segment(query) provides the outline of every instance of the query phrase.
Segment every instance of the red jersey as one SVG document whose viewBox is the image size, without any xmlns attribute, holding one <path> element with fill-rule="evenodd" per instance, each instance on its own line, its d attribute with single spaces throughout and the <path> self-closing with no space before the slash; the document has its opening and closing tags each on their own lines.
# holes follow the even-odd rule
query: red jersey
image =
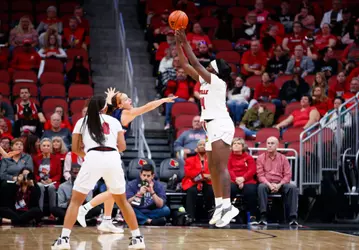
<svg viewBox="0 0 359 250">
<path fill-rule="evenodd" d="M 304 37 L 303 35 L 298 35 L 292 34 L 288 36 L 287 35 L 288 42 L 287 46 L 290 50 L 290 53 L 293 54 L 294 52 L 294 48 L 298 45 L 303 45 Z"/>
<path fill-rule="evenodd" d="M 268 98 L 275 99 L 277 98 L 279 94 L 279 90 L 277 86 L 275 84 L 271 83 L 265 86 L 263 83 L 259 83 L 256 87 L 254 92 L 254 96 L 253 98 L 257 100 L 261 98 L 259 97 L 264 97 Z"/>
<path fill-rule="evenodd" d="M 69 28 L 64 28 L 63 41 L 63 48 L 70 47 L 70 43 L 74 41 L 75 43 L 74 49 L 75 48 L 81 48 L 83 43 L 85 43 L 88 45 L 86 38 L 86 33 L 84 28 L 82 28 L 78 27 L 75 31 L 73 31 Z"/>
<path fill-rule="evenodd" d="M 308 107 L 304 109 L 305 110 L 300 109 L 293 111 L 291 115 L 294 117 L 293 122 L 293 127 L 303 127 L 308 123 L 310 115 L 310 112 L 316 108 L 314 107 Z"/>
<path fill-rule="evenodd" d="M 29 107 L 31 110 L 31 115 L 32 119 L 38 119 L 38 111 L 35 103 L 31 102 L 29 102 Z M 18 119 L 25 119 L 24 111 L 25 107 L 20 103 L 21 104 L 16 104 L 16 107 Z"/>
<path fill-rule="evenodd" d="M 247 64 L 248 64 L 250 69 L 257 70 L 261 70 L 262 66 L 265 67 L 266 67 L 267 63 L 267 55 L 263 52 L 261 51 L 256 54 L 258 55 L 253 55 L 251 51 L 246 51 L 243 55 L 241 62 L 242 65 Z M 251 74 L 245 70 L 243 66 L 241 72 L 243 73 L 241 74 L 247 75 Z"/>
<path fill-rule="evenodd" d="M 319 36 L 316 36 L 314 44 L 319 50 L 321 50 L 328 46 L 329 46 L 329 40 L 332 39 L 336 40 L 336 37 L 333 35 L 325 36 L 321 35 L 317 35 Z"/>
<path fill-rule="evenodd" d="M 16 53 L 15 53 L 14 57 L 11 63 L 11 67 L 16 70 L 28 70 L 39 69 L 40 64 L 41 62 L 41 58 L 37 52 L 36 51 L 32 51 L 28 53 L 22 52 L 24 51 L 20 51 Z"/>
</svg>

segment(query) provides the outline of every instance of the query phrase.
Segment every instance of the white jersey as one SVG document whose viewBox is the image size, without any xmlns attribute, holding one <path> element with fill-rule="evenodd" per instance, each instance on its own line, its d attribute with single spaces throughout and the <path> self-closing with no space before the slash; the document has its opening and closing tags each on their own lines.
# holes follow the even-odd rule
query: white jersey
<svg viewBox="0 0 359 250">
<path fill-rule="evenodd" d="M 109 147 L 113 148 L 117 150 L 117 142 L 118 132 L 122 131 L 123 129 L 119 121 L 111 116 L 103 114 L 101 114 L 101 124 L 103 127 L 105 137 L 105 141 L 102 146 Z M 83 139 L 84 147 L 85 152 L 92 148 L 101 146 L 96 142 L 92 139 L 89 133 L 88 128 L 86 123 L 82 126 L 84 118 L 85 119 L 87 119 L 87 115 L 86 117 L 79 119 L 76 124 L 73 131 L 73 134 L 81 134 Z"/>
<path fill-rule="evenodd" d="M 216 75 L 211 73 L 211 81 L 212 82 L 208 83 L 199 75 L 200 85 L 201 83 L 200 90 L 201 114 L 201 120 L 219 119 L 224 118 L 230 118 L 226 104 L 226 93 L 227 87 L 225 82 Z"/>
</svg>

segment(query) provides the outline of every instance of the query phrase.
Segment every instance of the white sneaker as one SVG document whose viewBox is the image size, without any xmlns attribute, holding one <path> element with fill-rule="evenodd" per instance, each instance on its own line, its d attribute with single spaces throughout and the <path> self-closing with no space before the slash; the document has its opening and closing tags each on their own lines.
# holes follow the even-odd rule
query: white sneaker
<svg viewBox="0 0 359 250">
<path fill-rule="evenodd" d="M 215 225 L 217 222 L 218 221 L 221 219 L 222 215 L 222 206 L 218 206 L 218 208 L 217 206 L 212 217 L 210 221 L 209 222 L 210 225 Z"/>
<path fill-rule="evenodd" d="M 69 237 L 60 237 L 56 240 L 55 240 L 51 247 L 52 250 L 64 250 L 71 249 L 69 241 Z"/>
<path fill-rule="evenodd" d="M 232 204 L 232 206 L 226 209 L 223 209 L 223 215 L 221 219 L 217 221 L 216 226 L 217 227 L 222 228 L 220 227 L 224 227 L 230 223 L 232 219 L 236 217 L 239 213 L 239 210 L 235 207 Z"/>
<path fill-rule="evenodd" d="M 78 210 L 78 213 L 77 220 L 82 227 L 87 227 L 85 216 L 86 216 L 88 211 L 82 206 L 80 206 Z"/>
<path fill-rule="evenodd" d="M 145 244 L 143 236 L 137 236 L 135 237 L 130 237 L 130 243 L 128 249 L 145 249 Z"/>
<path fill-rule="evenodd" d="M 110 222 L 103 221 L 97 228 L 99 231 L 107 233 L 112 233 L 119 234 L 124 233 L 124 230 L 122 228 L 114 226 L 111 220 Z"/>
</svg>

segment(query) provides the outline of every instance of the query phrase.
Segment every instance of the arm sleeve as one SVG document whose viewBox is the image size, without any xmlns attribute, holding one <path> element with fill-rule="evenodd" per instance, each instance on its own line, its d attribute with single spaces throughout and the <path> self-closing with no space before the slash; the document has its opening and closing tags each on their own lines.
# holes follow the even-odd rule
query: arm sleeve
<svg viewBox="0 0 359 250">
<path fill-rule="evenodd" d="M 188 131 L 184 131 L 177 139 L 174 143 L 174 151 L 177 152 L 184 148 L 184 143 L 185 139 L 188 134 Z"/>
<path fill-rule="evenodd" d="M 257 170 L 257 176 L 260 183 L 268 184 L 270 182 L 266 179 L 265 175 L 264 170 L 264 158 L 263 160 L 264 156 L 262 155 L 260 156 L 259 156 L 256 162 Z"/>
<path fill-rule="evenodd" d="M 137 180 L 134 180 L 129 182 L 128 183 L 126 187 L 126 195 L 127 199 L 129 199 L 133 197 L 137 192 L 137 184 L 136 186 Z"/>
<path fill-rule="evenodd" d="M 58 194 L 58 207 L 66 209 L 68 205 L 68 201 L 66 199 L 66 195 L 63 189 L 63 186 L 60 186 L 57 192 Z"/>
<path fill-rule="evenodd" d="M 0 180 L 12 180 L 12 176 L 8 174 L 7 173 L 8 165 L 7 161 L 3 159 L 1 162 L 0 173 Z"/>
<path fill-rule="evenodd" d="M 64 166 L 63 175 L 65 179 L 65 180 L 69 180 L 71 176 L 70 174 L 71 168 L 72 159 L 71 156 L 71 152 L 70 152 L 66 154 L 64 162 Z"/>
<path fill-rule="evenodd" d="M 267 110 L 264 111 L 264 112 L 259 115 L 259 119 L 262 124 L 266 127 L 270 127 L 273 124 L 274 120 L 274 114 L 271 112 Z"/>
<path fill-rule="evenodd" d="M 29 168 L 33 171 L 34 170 L 34 166 L 32 157 L 30 155 L 26 155 L 29 157 L 26 157 L 26 161 L 24 165 Z"/>
<path fill-rule="evenodd" d="M 44 28 L 44 23 L 41 21 L 39 25 L 36 30 L 38 34 L 40 34 L 42 30 L 43 32 Z"/>
<path fill-rule="evenodd" d="M 246 181 L 250 179 L 253 179 L 255 174 L 256 174 L 256 164 L 252 156 L 248 156 L 246 160 L 246 164 L 248 164 L 248 168 L 246 172 L 243 176 L 245 180 Z"/>
</svg>

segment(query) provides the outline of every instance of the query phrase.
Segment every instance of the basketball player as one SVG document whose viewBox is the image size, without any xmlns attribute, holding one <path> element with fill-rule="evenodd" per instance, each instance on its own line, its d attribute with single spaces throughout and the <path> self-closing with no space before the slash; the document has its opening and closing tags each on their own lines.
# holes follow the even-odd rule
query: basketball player
<svg viewBox="0 0 359 250">
<path fill-rule="evenodd" d="M 180 59 L 180 63 L 186 73 L 201 84 L 200 91 L 201 115 L 201 119 L 207 134 L 206 148 L 208 159 L 208 164 L 211 176 L 215 198 L 215 210 L 209 224 L 221 227 L 228 225 L 233 218 L 238 215 L 239 210 L 230 204 L 230 177 L 228 171 L 227 165 L 230 153 L 230 145 L 234 136 L 234 125 L 227 110 L 226 103 L 226 94 L 227 86 L 226 81 L 230 80 L 231 67 L 222 59 L 218 59 L 211 61 L 208 67 L 204 68 L 200 63 L 193 52 L 191 46 L 187 40 L 184 30 L 177 30 L 175 35 L 178 54 Z M 191 64 L 188 63 L 183 51 L 182 45 Z"/>
<path fill-rule="evenodd" d="M 114 118 L 105 114 L 107 110 L 107 104 L 105 98 L 100 96 L 95 96 L 90 99 L 86 116 L 77 122 L 73 131 L 72 152 L 85 159 L 74 184 L 71 201 L 67 210 L 61 235 L 52 245 L 52 250 L 65 249 L 70 249 L 70 236 L 71 230 L 76 220 L 78 209 L 85 199 L 87 195 L 93 188 L 99 179 L 102 178 L 106 181 L 109 191 L 120 208 L 131 231 L 131 235 L 129 249 L 144 249 L 145 245 L 143 236 L 141 236 L 136 217 L 133 209 L 126 199 L 124 174 L 121 165 L 121 157 L 119 153 L 126 149 L 126 143 L 124 137 L 124 131 L 120 123 Z M 80 148 L 82 143 L 84 144 L 84 150 Z"/>
<path fill-rule="evenodd" d="M 116 92 L 115 88 L 109 88 L 106 93 L 107 95 L 107 104 L 112 107 L 112 116 L 119 120 L 123 128 L 127 129 L 129 125 L 136 117 L 148 112 L 156 108 L 165 103 L 169 102 L 173 102 L 177 97 L 170 97 L 150 102 L 143 106 L 137 108 L 133 108 L 131 99 L 124 93 Z M 111 193 L 107 191 L 96 196 L 89 202 L 83 206 L 80 206 L 78 214 L 77 219 L 81 226 L 86 227 L 86 223 L 85 216 L 92 208 L 104 203 L 104 216 L 101 224 L 97 227 L 99 231 L 105 232 L 120 233 L 124 232 L 122 228 L 116 227 L 112 224 L 112 220 L 111 216 L 114 204 L 114 200 Z"/>
</svg>

